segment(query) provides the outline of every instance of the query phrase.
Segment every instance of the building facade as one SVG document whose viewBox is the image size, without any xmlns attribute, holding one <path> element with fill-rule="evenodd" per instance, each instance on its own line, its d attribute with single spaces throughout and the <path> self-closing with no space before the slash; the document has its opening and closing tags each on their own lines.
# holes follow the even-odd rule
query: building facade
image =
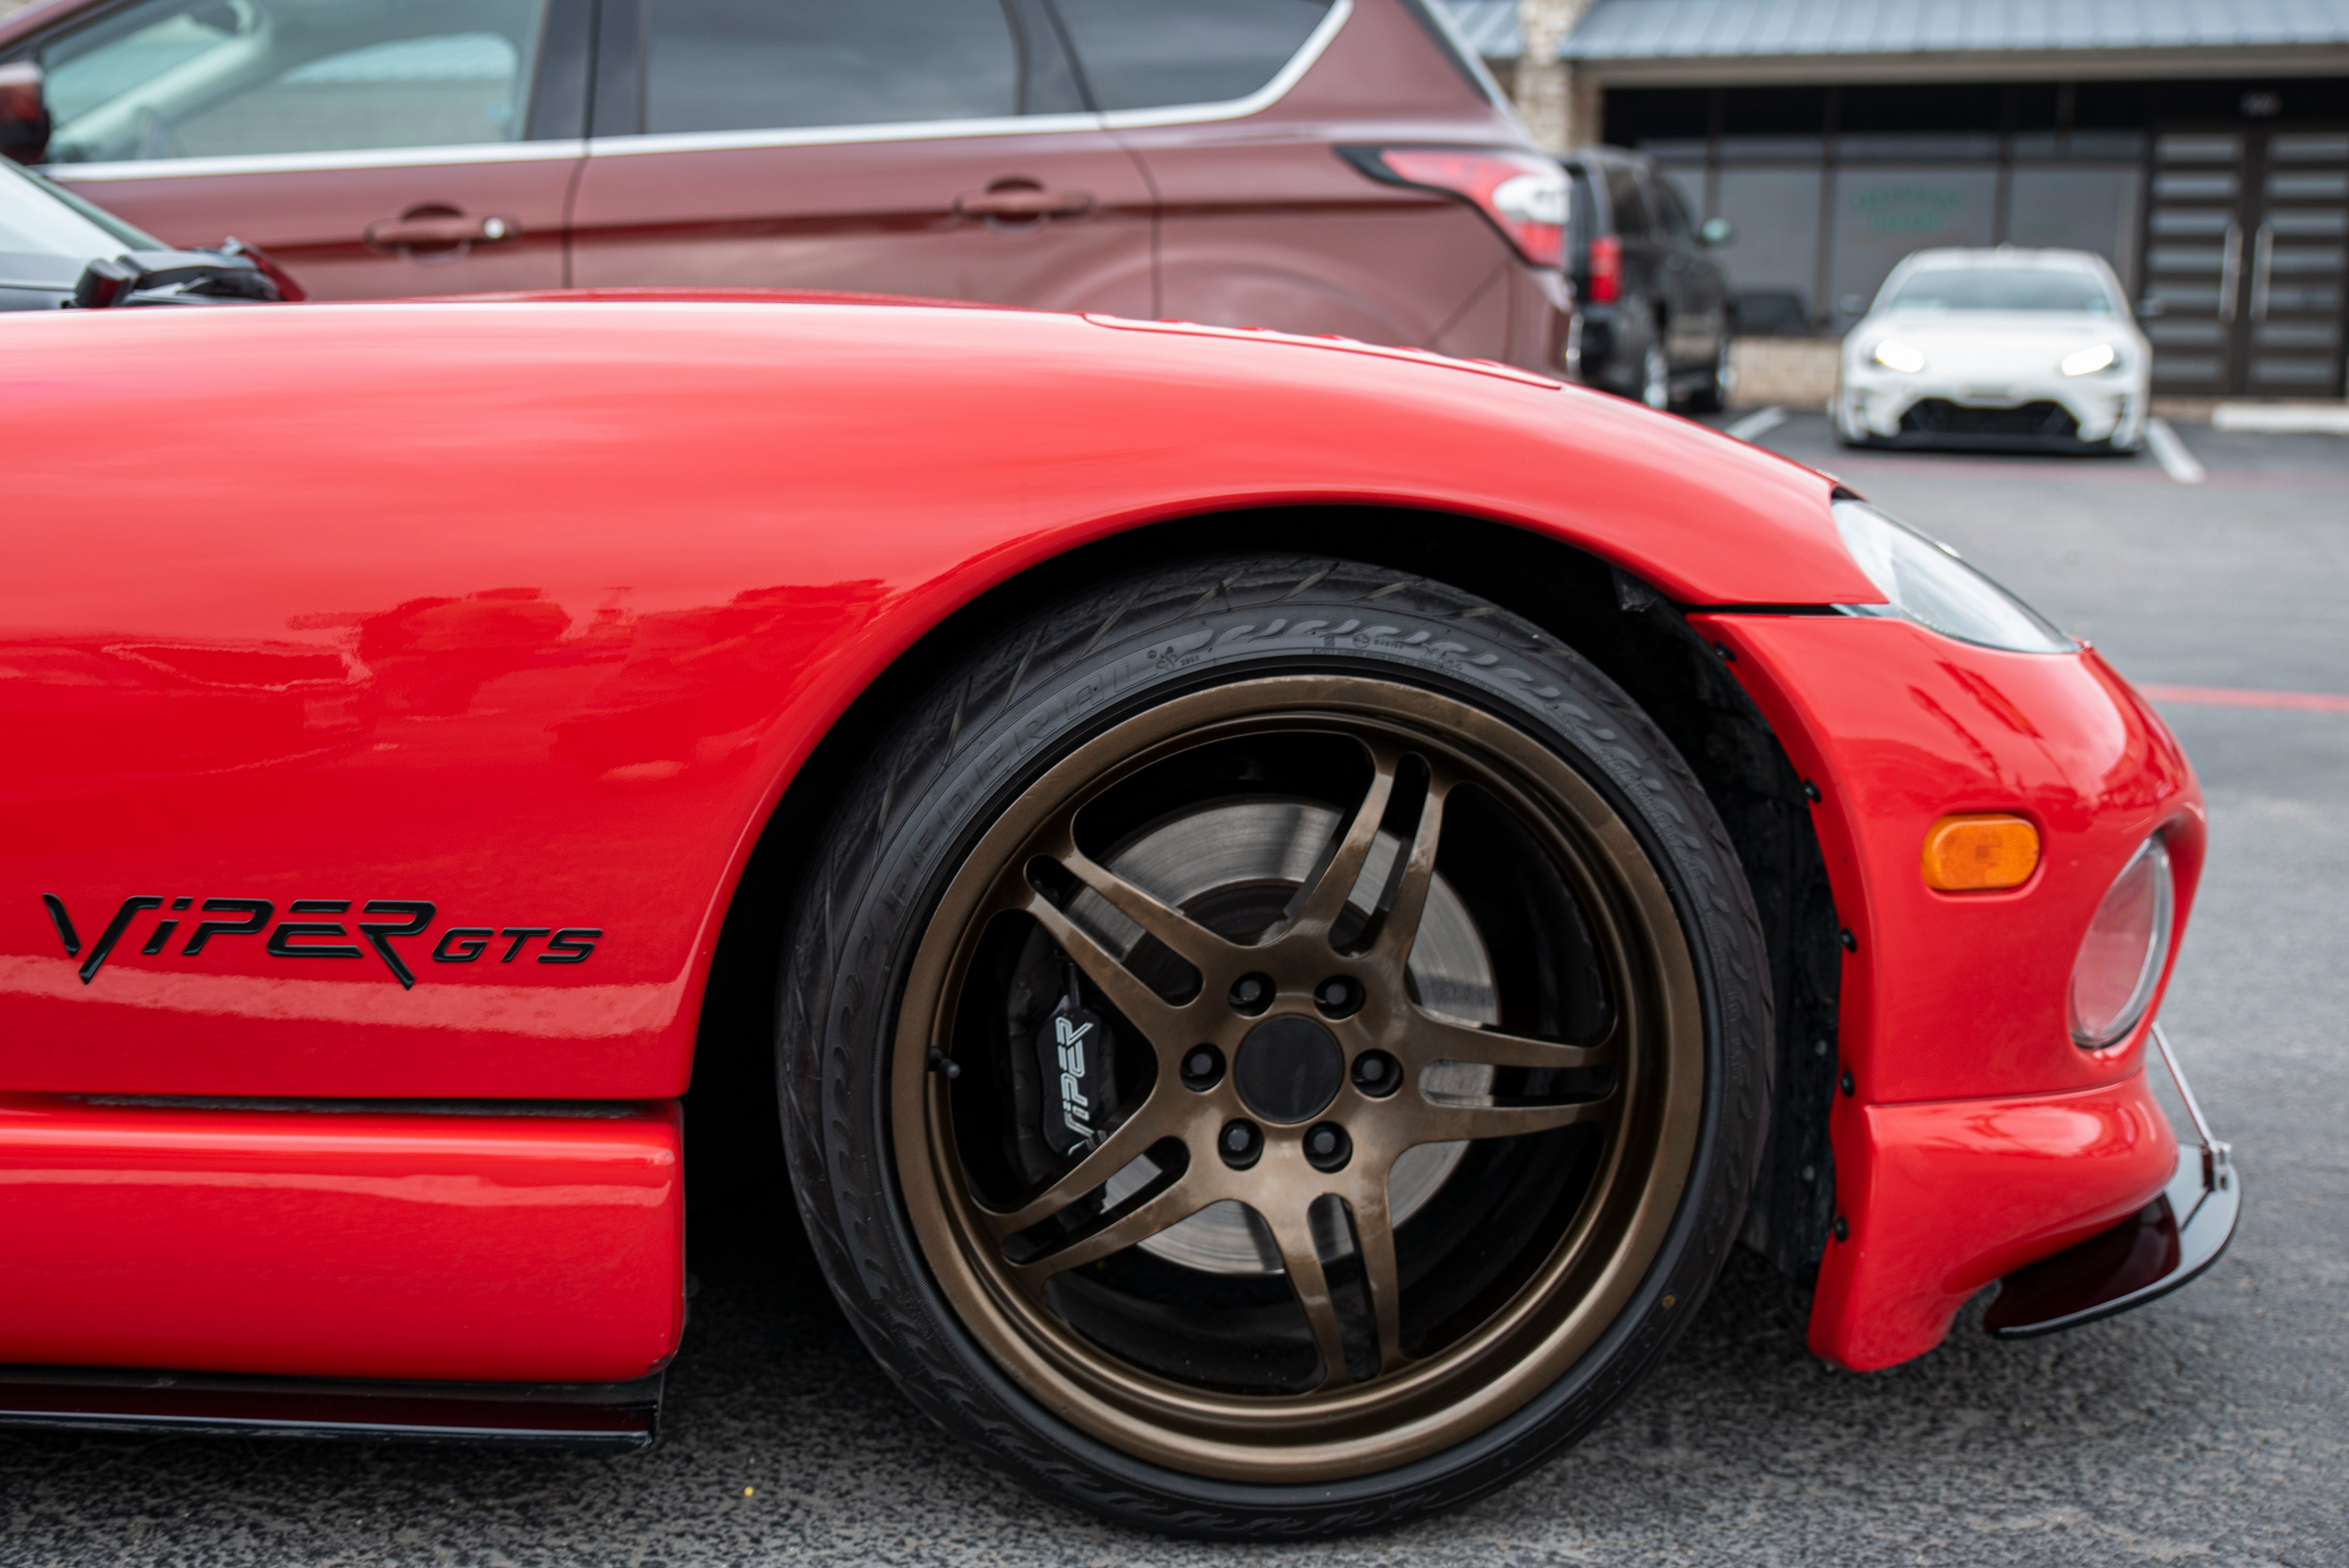
<svg viewBox="0 0 2349 1568">
<path fill-rule="evenodd" d="M 1452 15 L 1480 50 L 1520 82 L 1547 71 L 1578 132 L 1651 154 L 1697 213 L 1728 219 L 1736 234 L 1726 253 L 1744 334 L 1838 335 L 1861 315 L 1892 265 L 1914 249 L 1943 245 L 2064 246 L 2103 254 L 2127 286 L 2156 348 L 2156 390 L 2166 396 L 2341 397 L 2344 390 L 2344 309 L 2349 295 L 2349 0 L 1598 0 L 1580 7 L 1546 60 L 1526 44 L 1557 33 L 1548 0 L 1460 0 Z"/>
</svg>

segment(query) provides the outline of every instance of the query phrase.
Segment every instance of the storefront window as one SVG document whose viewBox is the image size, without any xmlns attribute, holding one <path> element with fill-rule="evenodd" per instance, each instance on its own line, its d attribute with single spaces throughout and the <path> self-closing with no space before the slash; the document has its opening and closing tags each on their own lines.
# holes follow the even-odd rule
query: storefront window
<svg viewBox="0 0 2349 1568">
<path fill-rule="evenodd" d="M 1892 266 L 1913 251 L 1933 247 L 1986 245 L 1994 243 L 1998 179 L 1996 167 L 1847 165 L 1838 171 L 1830 280 L 1838 328 L 1862 316 Z"/>
<path fill-rule="evenodd" d="M 1737 300 L 1741 329 L 1795 330 L 1811 320 L 1816 283 L 1822 178 L 1820 168 L 1778 169 L 1725 166 L 1719 171 L 1715 215 L 1725 218 L 1733 227 L 1733 243 L 1720 254 Z"/>
<path fill-rule="evenodd" d="M 2139 175 L 2135 167 L 2064 168 L 2019 166 L 2012 174 L 2006 238 L 2017 246 L 2085 249 L 2106 258 L 2128 286 L 2134 280 Z"/>
</svg>

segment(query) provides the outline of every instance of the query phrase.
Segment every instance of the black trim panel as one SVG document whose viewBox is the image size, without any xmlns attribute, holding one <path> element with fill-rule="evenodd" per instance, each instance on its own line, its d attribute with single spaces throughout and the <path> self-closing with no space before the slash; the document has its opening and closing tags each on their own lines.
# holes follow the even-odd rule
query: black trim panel
<svg viewBox="0 0 2349 1568">
<path fill-rule="evenodd" d="M 633 1451 L 655 1441 L 665 1376 L 611 1385 L 448 1384 L 316 1379 L 89 1368 L 0 1366 L 0 1428 L 136 1433 L 444 1443 L 494 1443 Z"/>
</svg>

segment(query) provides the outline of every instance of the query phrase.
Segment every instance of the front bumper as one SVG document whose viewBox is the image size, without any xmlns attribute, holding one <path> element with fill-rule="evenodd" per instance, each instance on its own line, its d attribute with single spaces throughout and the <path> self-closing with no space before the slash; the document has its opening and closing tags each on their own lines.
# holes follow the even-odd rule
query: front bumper
<svg viewBox="0 0 2349 1568">
<path fill-rule="evenodd" d="M 1836 400 L 1836 423 L 1847 441 L 1875 445 L 1968 449 L 2072 449 L 2133 450 L 2142 440 L 2149 388 L 2140 378 L 2125 375 L 2032 378 L 1992 389 L 1963 380 L 1883 372 L 1846 365 Z"/>
<path fill-rule="evenodd" d="M 2141 1210 L 2117 1226 L 2007 1275 L 1983 1322 L 1986 1332 L 2002 1338 L 2030 1337 L 2069 1328 L 2137 1307 L 2191 1282 L 2218 1260 L 2230 1241 L 2240 1217 L 2241 1192 L 2229 1145 L 2215 1138 L 2158 1024 L 2151 1031 L 2153 1044 L 2184 1103 L 2196 1137 L 2192 1147 L 2181 1143 L 2176 1171 L 2167 1188 Z"/>
<path fill-rule="evenodd" d="M 1822 1359 L 1858 1371 L 1890 1366 L 1939 1345 L 1967 1300 L 1992 1283 L 2118 1226 L 2142 1211 L 2177 1176 L 2178 1141 L 2147 1078 L 2148 1031 L 2099 1052 L 2074 1045 L 2064 1004 L 2078 944 L 2112 878 L 2151 832 L 2164 833 L 2178 876 L 2178 923 L 2187 921 L 2205 845 L 2201 804 L 2190 766 L 2156 713 L 2093 653 L 2033 656 L 1971 647 L 1893 618 L 1742 612 L 1692 612 L 1690 622 L 1723 650 L 1815 795 L 1813 817 L 1843 935 L 1835 1040 L 1839 1090 L 1829 1111 L 1835 1221 L 1820 1263 L 1808 1340 Z M 1984 895 L 1936 892 L 1919 875 L 1920 845 L 1943 815 L 2011 811 L 2043 826 L 2042 869 L 2020 888 Z"/>
</svg>

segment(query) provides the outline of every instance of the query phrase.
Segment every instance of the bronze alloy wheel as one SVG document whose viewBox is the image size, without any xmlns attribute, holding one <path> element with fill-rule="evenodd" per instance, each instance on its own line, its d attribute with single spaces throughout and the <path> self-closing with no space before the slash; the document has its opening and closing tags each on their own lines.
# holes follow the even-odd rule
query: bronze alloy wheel
<svg viewBox="0 0 2349 1568">
<path fill-rule="evenodd" d="M 1497 1486 L 1574 1440 L 1653 1366 L 1712 1280 L 1736 1233 L 1768 1111 L 1771 1021 L 1759 925 L 1726 834 L 1671 745 L 1612 682 L 1547 634 L 1470 595 L 1411 575 L 1345 561 L 1229 558 L 1156 568 L 1049 606 L 981 640 L 899 708 L 892 734 L 843 783 L 831 825 L 809 847 L 785 961 L 778 1062 L 786 1149 L 811 1241 L 852 1323 L 916 1403 L 1030 1485 L 1126 1521 L 1229 1539 L 1336 1533 L 1443 1507 Z"/>
<path fill-rule="evenodd" d="M 1688 1173 L 1702 1069 L 1702 1032 L 1692 969 L 1668 893 L 1626 826 L 1574 769 L 1514 729 L 1452 697 L 1371 678 L 1291 676 L 1234 682 L 1176 699 L 1111 729 L 1050 768 L 988 830 L 933 915 L 905 988 L 891 1089 L 899 1179 L 926 1259 L 973 1332 L 1030 1392 L 1104 1441 L 1175 1469 L 1233 1479 L 1314 1480 L 1363 1474 L 1442 1449 L 1521 1405 L 1588 1348 L 1654 1257 Z M 992 940 L 1073 963 L 1081 1034 L 1114 1039 L 1121 1077 L 1144 1085 L 1037 1181 L 986 1193 L 957 1125 L 992 1133 L 1009 1067 L 968 1057 L 1025 1049 L 1028 1031 L 990 1028 L 1005 1000 L 977 966 Z M 1585 973 L 1526 978 L 1525 986 L 1585 984 L 1578 1039 L 1510 1032 L 1427 1006 L 1411 963 L 1435 891 L 1459 925 L 1464 879 L 1495 908 L 1518 882 L 1547 882 Z M 1422 1261 L 1396 1215 L 1399 1160 L 1441 1149 L 1448 1180 L 1494 1179 L 1488 1161 L 1462 1172 L 1464 1146 L 1572 1131 L 1549 1154 L 1565 1175 L 1547 1223 L 1526 1227 L 1482 1301 L 1406 1336 L 1404 1303 L 1454 1237 L 1425 1237 Z M 1118 874 L 1130 844 L 1088 855 L 1090 811 L 1116 815 L 1122 790 L 1156 807 L 1141 844 L 1204 815 L 1226 833 L 1269 805 L 1296 828 L 1268 865 L 1241 865 L 1177 905 L 1164 895 L 1185 867 L 1142 857 L 1147 879 Z M 1206 1214 L 1274 1260 L 1296 1306 L 1284 1325 L 1255 1274 L 1216 1266 L 1212 1232 L 1156 1251 L 1198 1279 L 1102 1265 Z M 1259 1305 L 1228 1358 L 1152 1356 L 1143 1339 L 1177 1302 L 1204 1314 L 1213 1282 Z M 1284 1326 L 1295 1370 L 1246 1386 L 1235 1367 L 1277 1361 Z M 1471 1012 L 1493 1012 L 1489 950 L 1467 980 Z M 1253 763 L 1243 794 L 1219 793 L 1218 753 Z M 1283 755 L 1315 778 L 1277 780 Z M 1315 809 L 1333 782 L 1345 807 Z"/>
</svg>

